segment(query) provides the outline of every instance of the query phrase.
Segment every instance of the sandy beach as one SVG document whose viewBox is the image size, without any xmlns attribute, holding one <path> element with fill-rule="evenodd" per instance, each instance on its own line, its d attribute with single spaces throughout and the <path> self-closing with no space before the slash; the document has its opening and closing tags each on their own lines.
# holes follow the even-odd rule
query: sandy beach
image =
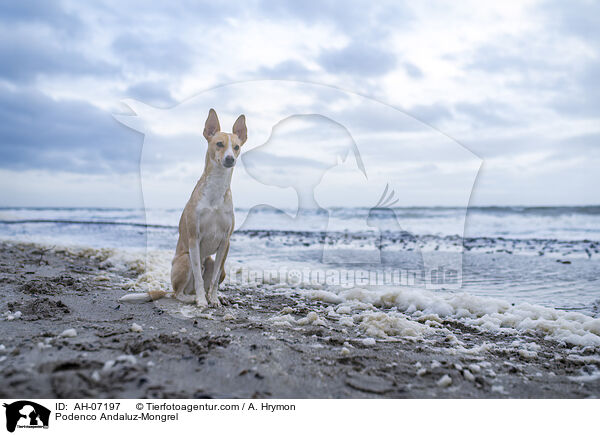
<svg viewBox="0 0 600 435">
<path fill-rule="evenodd" d="M 595 374 L 600 364 L 596 349 L 551 341 L 533 331 L 526 333 L 487 332 L 452 319 L 419 319 L 434 332 L 426 336 L 377 338 L 368 335 L 356 325 L 324 324 L 324 319 L 335 314 L 326 301 L 227 286 L 222 289 L 224 307 L 208 310 L 192 318 L 169 314 L 170 299 L 144 304 L 120 304 L 118 300 L 138 272 L 115 268 L 97 253 L 44 248 L 35 245 L 4 242 L 0 244 L 1 311 L 0 332 L 0 394 L 4 397 L 57 398 L 263 398 L 584 398 L 600 396 L 600 377 Z"/>
</svg>

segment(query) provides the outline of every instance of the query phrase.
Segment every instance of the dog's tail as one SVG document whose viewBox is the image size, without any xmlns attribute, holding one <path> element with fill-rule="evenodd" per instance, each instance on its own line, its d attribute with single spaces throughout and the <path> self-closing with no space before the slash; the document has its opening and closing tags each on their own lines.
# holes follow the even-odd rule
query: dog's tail
<svg viewBox="0 0 600 435">
<path fill-rule="evenodd" d="M 134 293 L 128 294 L 124 296 L 119 299 L 120 302 L 133 303 L 142 303 L 154 301 L 164 297 L 169 293 L 162 290 L 151 290 L 144 293 Z"/>
</svg>

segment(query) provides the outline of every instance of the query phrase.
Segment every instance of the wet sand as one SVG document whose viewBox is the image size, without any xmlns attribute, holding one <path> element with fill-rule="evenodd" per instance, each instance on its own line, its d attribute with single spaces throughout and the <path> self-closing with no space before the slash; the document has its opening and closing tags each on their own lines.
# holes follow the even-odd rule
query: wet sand
<svg viewBox="0 0 600 435">
<path fill-rule="evenodd" d="M 299 296 L 269 294 L 258 289 L 222 288 L 224 307 L 207 310 L 198 318 L 177 317 L 168 313 L 169 298 L 158 303 L 122 304 L 117 301 L 136 273 L 114 269 L 101 258 L 24 244 L 0 243 L 0 335 L 0 395 L 5 398 L 168 398 L 553 398 L 564 397 L 583 398 L 600 396 L 600 377 L 594 376 L 599 364 L 595 348 L 573 351 L 572 346 L 549 341 L 538 335 L 483 332 L 454 320 L 442 320 L 443 327 L 471 346 L 483 350 L 469 353 L 455 351 L 456 344 L 445 333 L 423 338 L 371 339 L 357 328 L 338 325 L 323 327 L 316 322 L 296 323 L 287 326 L 272 319 L 287 314 L 295 319 L 310 318 L 310 312 L 326 315 L 328 302 L 308 300 Z M 515 341 L 536 346 L 536 357 L 515 345 Z M 142 330 L 131 330 L 134 323 Z"/>
</svg>

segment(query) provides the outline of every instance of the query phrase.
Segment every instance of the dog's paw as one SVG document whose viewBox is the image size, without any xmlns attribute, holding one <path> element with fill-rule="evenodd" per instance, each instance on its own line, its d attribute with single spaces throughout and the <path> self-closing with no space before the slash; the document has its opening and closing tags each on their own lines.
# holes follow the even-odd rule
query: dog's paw
<svg viewBox="0 0 600 435">
<path fill-rule="evenodd" d="M 209 298 L 209 305 L 212 307 L 221 307 L 222 305 L 222 304 L 218 296 L 213 297 L 215 298 Z"/>
<path fill-rule="evenodd" d="M 204 298 L 196 298 L 195 301 L 196 306 L 200 308 L 206 308 L 208 307 L 208 303 L 206 299 Z"/>
<path fill-rule="evenodd" d="M 195 297 L 194 295 L 184 294 L 179 294 L 174 297 L 180 302 L 190 304 L 195 302 Z"/>
</svg>

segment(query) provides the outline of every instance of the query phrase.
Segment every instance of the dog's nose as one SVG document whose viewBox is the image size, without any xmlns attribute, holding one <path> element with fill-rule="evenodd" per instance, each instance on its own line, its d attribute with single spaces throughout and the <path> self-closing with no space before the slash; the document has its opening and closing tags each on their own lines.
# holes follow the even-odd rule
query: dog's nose
<svg viewBox="0 0 600 435">
<path fill-rule="evenodd" d="M 224 160 L 224 166 L 228 167 L 232 167 L 234 165 L 235 159 L 231 156 L 226 156 Z"/>
</svg>

